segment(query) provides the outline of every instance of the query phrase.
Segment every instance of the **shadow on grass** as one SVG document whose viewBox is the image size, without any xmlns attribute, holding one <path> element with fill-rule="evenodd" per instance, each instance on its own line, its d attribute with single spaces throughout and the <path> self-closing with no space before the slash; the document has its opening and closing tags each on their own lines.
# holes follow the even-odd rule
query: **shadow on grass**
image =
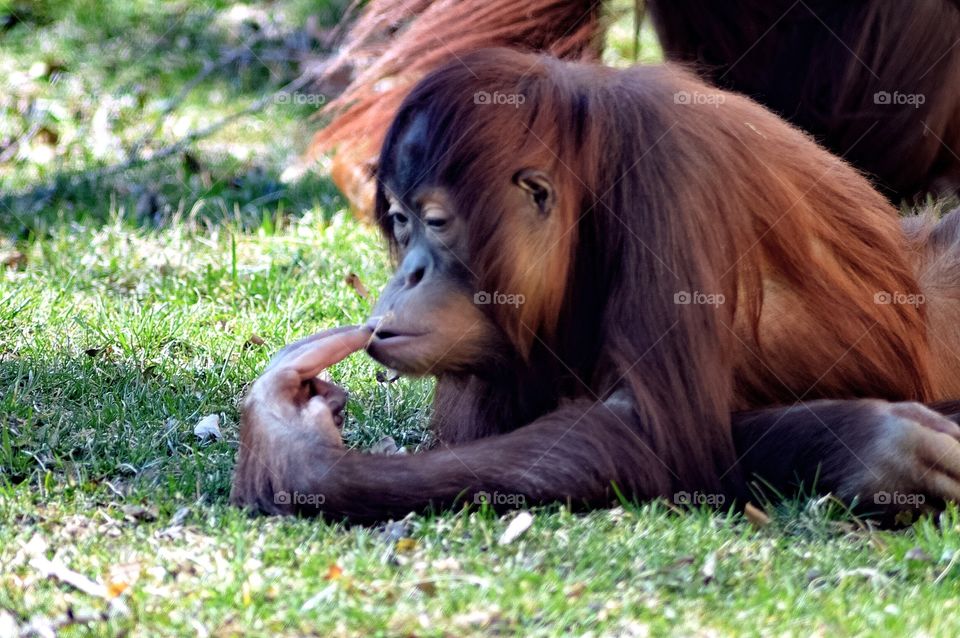
<svg viewBox="0 0 960 638">
<path fill-rule="evenodd" d="M 307 210 L 320 209 L 327 218 L 346 205 L 346 201 L 328 178 L 310 172 L 290 184 L 281 182 L 279 167 L 264 167 L 258 164 L 221 159 L 201 166 L 196 156 L 192 152 L 176 160 L 140 168 L 132 168 L 110 179 L 75 179 L 78 173 L 59 173 L 52 187 L 45 186 L 19 194 L 0 194 L 0 233 L 21 241 L 48 236 L 52 227 L 78 222 L 90 226 L 99 226 L 118 216 L 128 223 L 147 228 L 162 228 L 176 218 L 205 223 L 233 222 L 246 229 L 269 228 L 282 216 L 298 216 Z"/>
<path fill-rule="evenodd" d="M 302 60 L 323 55 L 323 46 L 302 28 L 308 15 L 332 25 L 343 15 L 343 0 L 242 5 L 204 0 L 149 4 L 109 1 L 68 0 L 64 2 L 14 2 L 0 7 L 0 26 L 5 47 L 0 59 L 10 68 L 23 69 L 19 79 L 8 79 L 9 100 L 0 101 L 0 118 L 6 118 L 14 137 L 0 140 L 0 177 L 0 233 L 23 240 L 44 233 L 48 227 L 78 221 L 92 226 L 122 213 L 126 222 L 154 227 L 173 217 L 193 217 L 212 222 L 240 219 L 244 225 L 257 227 L 278 214 L 294 215 L 319 205 L 327 212 L 345 204 L 329 181 L 310 174 L 294 183 L 280 183 L 285 162 L 309 136 L 306 121 L 318 106 L 307 104 L 270 105 L 268 115 L 256 114 L 238 120 L 209 140 L 218 150 L 201 151 L 197 144 L 164 162 L 149 163 L 102 178 L 96 174 L 125 164 L 128 153 L 157 122 L 165 121 L 161 134 L 147 144 L 153 151 L 176 142 L 183 130 L 171 136 L 169 130 L 186 112 L 186 122 L 201 117 L 208 124 L 236 112 L 298 76 Z M 34 142 L 46 144 L 55 159 L 42 162 L 17 151 Z M 115 149 L 106 155 L 93 149 L 102 145 Z M 20 140 L 17 131 L 34 133 Z M 187 130 L 204 128 L 195 122 Z"/>
<path fill-rule="evenodd" d="M 242 361 L 214 368 L 186 370 L 171 362 L 159 360 L 140 364 L 121 358 L 112 361 L 104 352 L 92 355 L 43 357 L 36 359 L 7 359 L 0 361 L 0 483 L 48 482 L 95 486 L 109 482 L 111 490 L 127 494 L 137 492 L 180 493 L 226 500 L 236 447 L 237 397 L 253 368 Z M 192 430 L 197 420 L 209 414 L 221 414 L 222 440 L 210 443 L 199 443 Z"/>
</svg>

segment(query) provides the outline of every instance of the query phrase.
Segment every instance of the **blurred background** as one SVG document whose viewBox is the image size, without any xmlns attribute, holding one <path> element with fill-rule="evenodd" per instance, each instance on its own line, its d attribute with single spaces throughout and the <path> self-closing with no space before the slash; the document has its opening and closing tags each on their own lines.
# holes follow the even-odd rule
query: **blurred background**
<svg viewBox="0 0 960 638">
<path fill-rule="evenodd" d="M 17 238 L 41 231 L 52 220 L 103 218 L 119 211 L 131 223 L 159 226 L 175 217 L 218 218 L 229 216 L 249 227 L 280 212 L 290 215 L 317 208 L 329 217 L 345 204 L 325 177 L 324 161 L 306 166 L 300 161 L 311 133 L 323 124 L 314 114 L 341 89 L 336 79 L 317 80 L 352 14 L 347 0 L 304 0 L 242 4 L 216 1 L 80 0 L 3 1 L 0 9 L 0 233 Z M 612 27 L 605 56 L 607 63 L 620 64 L 635 60 L 632 1 L 611 8 Z M 640 58 L 657 60 L 660 51 L 648 27 L 643 32 Z"/>
</svg>

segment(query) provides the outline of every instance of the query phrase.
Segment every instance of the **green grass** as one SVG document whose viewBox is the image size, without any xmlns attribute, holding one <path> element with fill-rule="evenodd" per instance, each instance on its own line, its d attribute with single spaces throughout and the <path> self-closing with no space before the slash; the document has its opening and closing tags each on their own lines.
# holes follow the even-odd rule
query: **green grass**
<svg viewBox="0 0 960 638">
<path fill-rule="evenodd" d="M 372 307 L 344 279 L 353 272 L 373 291 L 388 277 L 389 265 L 376 232 L 353 219 L 322 171 L 294 180 L 281 177 L 309 133 L 308 108 L 276 104 L 195 145 L 190 154 L 103 179 L 71 181 L 68 176 L 123 160 L 123 147 L 151 128 L 167 100 L 204 65 L 244 36 L 225 19 L 231 4 L 195 2 L 0 2 L 0 14 L 14 9 L 19 20 L 0 34 L 0 142 L 39 122 L 50 131 L 0 166 L 0 582 L 0 638 L 11 627 L 79 619 L 64 635 L 501 635 L 749 636 L 960 635 L 960 514 L 954 510 L 899 532 L 871 532 L 821 500 L 791 502 L 773 511 L 773 525 L 758 530 L 736 515 L 675 511 L 659 503 L 574 515 L 560 508 L 537 509 L 532 527 L 511 545 L 496 542 L 510 521 L 485 511 L 459 511 L 370 528 L 251 517 L 226 505 L 237 442 L 238 401 L 273 352 L 287 342 L 325 327 L 364 320 Z M 334 378 L 352 392 L 345 435 L 349 445 L 364 448 L 389 435 L 414 451 L 430 443 L 425 429 L 432 389 L 430 381 L 376 382 L 377 365 L 358 354 L 333 369 Z M 296 75 L 292 65 L 252 60 L 202 82 L 159 132 L 157 147 L 176 139 L 183 126 L 203 125 L 234 111 Z M 118 597 L 110 602 L 43 573 L 30 557 L 38 552 L 110 588 Z M 277 28 L 291 33 L 314 11 L 328 25 L 343 4 L 285 3 Z M 222 441 L 200 444 L 192 433 L 197 420 L 221 414 Z M 100 149 L 85 131 L 105 103 L 113 103 L 105 145 Z M 614 63 L 630 57 L 629 23 L 618 23 L 609 56 Z M 37 62 L 63 69 L 59 76 L 24 79 Z"/>
</svg>

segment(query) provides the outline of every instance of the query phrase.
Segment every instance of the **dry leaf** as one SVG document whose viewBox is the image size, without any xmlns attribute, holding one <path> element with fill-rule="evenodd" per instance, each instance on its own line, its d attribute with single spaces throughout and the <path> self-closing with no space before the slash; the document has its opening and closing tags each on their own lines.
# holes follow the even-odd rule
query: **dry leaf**
<svg viewBox="0 0 960 638">
<path fill-rule="evenodd" d="M 425 580 L 426 581 L 421 581 L 415 584 L 414 587 L 426 596 L 431 597 L 435 595 L 437 590 L 435 583 L 433 581 Z"/>
<path fill-rule="evenodd" d="M 110 569 L 106 579 L 106 588 L 109 598 L 115 598 L 123 593 L 136 583 L 140 576 L 141 571 L 141 567 L 139 563 L 130 563 L 112 566 Z"/>
<path fill-rule="evenodd" d="M 586 585 L 583 583 L 575 583 L 565 588 L 564 593 L 565 597 L 572 600 L 579 599 L 586 590 Z"/>
<path fill-rule="evenodd" d="M 350 272 L 345 278 L 345 282 L 352 287 L 359 296 L 364 299 L 369 299 L 370 296 L 369 292 L 357 274 Z"/>
<path fill-rule="evenodd" d="M 304 612 L 309 611 L 332 598 L 338 588 L 337 583 L 332 582 L 319 592 L 306 601 L 301 607 L 299 611 Z"/>
<path fill-rule="evenodd" d="M 150 507 L 134 504 L 124 505 L 121 509 L 127 519 L 131 522 L 151 522 L 157 519 L 158 513 L 155 507 Z"/>
<path fill-rule="evenodd" d="M 392 543 L 411 534 L 412 530 L 410 515 L 399 521 L 388 521 L 384 526 L 381 532 L 381 536 L 386 543 Z"/>
<path fill-rule="evenodd" d="M 214 441 L 219 440 L 223 437 L 219 426 L 220 420 L 219 414 L 211 414 L 200 420 L 194 427 L 194 433 L 200 441 Z"/>
<path fill-rule="evenodd" d="M 36 133 L 35 138 L 39 143 L 50 146 L 56 146 L 60 139 L 59 133 L 55 130 L 47 126 L 43 126 Z"/>
<path fill-rule="evenodd" d="M 477 610 L 457 615 L 453 620 L 454 625 L 465 628 L 470 627 L 485 628 L 498 620 L 500 615 L 500 610 L 496 605 L 487 610 Z"/>
<path fill-rule="evenodd" d="M 23 253 L 17 250 L 13 250 L 8 252 L 0 252 L 0 264 L 11 269 L 20 269 L 26 266 L 27 262 L 27 256 Z"/>
<path fill-rule="evenodd" d="M 109 345 L 104 347 L 96 347 L 85 349 L 84 352 L 87 356 L 92 358 L 101 355 L 109 350 Z"/>
<path fill-rule="evenodd" d="M 31 556 L 30 565 L 44 576 L 54 578 L 88 595 L 105 599 L 112 598 L 106 587 L 71 569 L 60 561 L 47 559 L 43 554 Z"/>
<path fill-rule="evenodd" d="M 498 541 L 498 545 L 505 545 L 511 543 L 530 528 L 534 519 L 530 513 L 524 511 L 517 514 L 509 524 L 506 529 L 500 537 Z"/>
<path fill-rule="evenodd" d="M 378 383 L 384 384 L 385 383 L 392 383 L 400 379 L 401 375 L 398 371 L 388 368 L 377 371 L 375 377 Z"/>
<path fill-rule="evenodd" d="M 757 529 L 762 529 L 770 525 L 771 520 L 765 512 L 748 501 L 744 509 L 744 514 L 750 523 Z"/>
<path fill-rule="evenodd" d="M 706 557 L 703 565 L 701 569 L 701 576 L 702 574 L 704 584 L 708 584 L 714 580 L 716 574 L 717 560 L 716 552 L 711 552 Z"/>
<path fill-rule="evenodd" d="M 265 344 L 265 340 L 255 333 L 252 333 L 246 341 L 246 345 L 251 346 L 261 346 Z"/>
<path fill-rule="evenodd" d="M 174 514 L 169 522 L 168 527 L 173 527 L 182 526 L 186 519 L 189 515 L 191 511 L 189 507 L 180 507 Z"/>
<path fill-rule="evenodd" d="M 434 570 L 443 572 L 444 571 L 451 572 L 460 571 L 461 565 L 459 561 L 452 557 L 445 557 L 432 561 L 431 566 Z"/>
<path fill-rule="evenodd" d="M 876 569 L 872 568 L 855 568 L 853 569 L 841 571 L 838 575 L 838 580 L 843 580 L 849 578 L 856 578 L 865 580 L 873 584 L 887 584 L 892 579 Z"/>
<path fill-rule="evenodd" d="M 400 449 L 393 438 L 390 436 L 384 436 L 367 451 L 371 454 L 388 455 L 395 455 L 400 453 Z"/>
<path fill-rule="evenodd" d="M 412 538 L 400 538 L 397 542 L 395 547 L 396 551 L 406 553 L 411 552 L 415 550 L 417 546 L 417 541 Z"/>
</svg>

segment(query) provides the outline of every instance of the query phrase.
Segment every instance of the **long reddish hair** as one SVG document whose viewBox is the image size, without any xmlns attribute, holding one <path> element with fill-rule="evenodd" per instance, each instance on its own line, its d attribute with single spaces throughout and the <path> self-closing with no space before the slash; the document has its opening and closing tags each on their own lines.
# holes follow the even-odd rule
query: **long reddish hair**
<svg viewBox="0 0 960 638">
<path fill-rule="evenodd" d="M 617 70 L 500 49 L 475 52 L 438 68 L 413 89 L 402 104 L 382 146 L 381 170 L 389 176 L 404 133 L 419 120 L 429 122 L 426 140 L 417 146 L 424 180 L 443 185 L 457 197 L 454 205 L 470 226 L 471 260 L 481 289 L 522 293 L 528 301 L 518 309 L 491 308 L 519 357 L 536 374 L 555 373 L 544 391 L 556 394 L 538 406 L 587 392 L 602 396 L 620 383 L 629 386 L 658 454 L 692 485 L 707 485 L 734 462 L 728 426 L 731 410 L 813 398 L 861 396 L 924 400 L 931 396 L 923 307 L 876 302 L 878 293 L 919 293 L 895 210 L 854 169 L 751 100 L 712 89 L 686 72 L 666 65 Z M 516 170 L 531 166 L 551 173 L 559 191 L 557 215 L 544 245 L 523 245 L 523 221 L 503 209 L 500 198 Z M 512 377 L 488 397 L 508 397 L 531 390 Z M 683 303 L 682 293 L 716 295 L 717 304 Z M 388 232 L 386 194 L 377 194 L 377 217 Z M 478 94 L 523 96 L 512 104 L 476 99 Z M 522 255 L 538 256 L 532 268 Z"/>
</svg>

